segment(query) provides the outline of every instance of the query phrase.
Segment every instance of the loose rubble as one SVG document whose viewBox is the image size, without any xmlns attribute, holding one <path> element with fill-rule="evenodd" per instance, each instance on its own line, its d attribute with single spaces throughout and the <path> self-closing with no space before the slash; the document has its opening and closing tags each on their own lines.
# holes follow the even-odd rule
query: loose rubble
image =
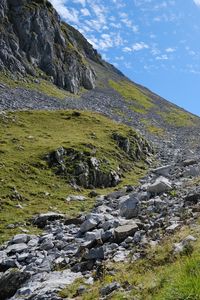
<svg viewBox="0 0 200 300">
<path fill-rule="evenodd" d="M 195 161 L 191 160 L 174 162 L 173 166 L 164 165 L 151 171 L 145 178 L 141 179 L 141 183 L 138 187 L 128 186 L 104 196 L 100 195 L 96 196 L 95 206 L 91 213 L 71 219 L 64 215 L 53 212 L 38 215 L 32 219 L 32 223 L 45 230 L 41 235 L 18 234 L 0 248 L 0 285 L 1 299 L 36 299 L 59 299 L 56 293 L 66 285 L 71 283 L 76 279 L 82 277 L 93 282 L 92 271 L 98 268 L 103 261 L 124 262 L 131 259 L 135 260 L 143 257 L 145 248 L 150 245 L 157 244 L 167 235 L 172 234 L 186 224 L 194 222 L 197 216 L 197 207 L 200 200 L 199 189 L 187 184 L 189 179 L 184 177 L 185 168 L 190 164 L 198 166 L 199 160 Z M 194 241 L 194 237 L 190 236 L 174 246 L 174 253 L 182 253 L 188 244 Z M 102 297 L 121 287 L 116 282 L 112 285 L 102 288 L 101 293 Z M 12 288 L 2 287 L 5 281 L 12 280 Z M 70 194 L 70 199 L 84 201 L 82 196 L 73 198 Z M 64 271 L 57 271 L 61 267 Z"/>
</svg>

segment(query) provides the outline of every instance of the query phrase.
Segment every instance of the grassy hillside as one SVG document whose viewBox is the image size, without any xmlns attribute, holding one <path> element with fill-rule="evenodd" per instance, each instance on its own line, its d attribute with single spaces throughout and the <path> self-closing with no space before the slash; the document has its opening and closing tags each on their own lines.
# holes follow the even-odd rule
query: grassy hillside
<svg viewBox="0 0 200 300">
<path fill-rule="evenodd" d="M 127 104 L 129 109 L 135 113 L 137 113 L 141 120 L 146 126 L 146 130 L 151 133 L 156 135 L 158 131 L 157 128 L 162 130 L 162 127 L 164 130 L 166 126 L 173 128 L 178 128 L 191 127 L 199 125 L 199 118 L 187 112 L 171 103 L 148 91 L 140 86 L 123 79 L 124 80 L 109 80 L 109 85 L 123 97 Z M 154 122 L 156 121 L 157 124 L 156 129 Z M 144 118 L 146 115 L 146 121 L 144 122 Z"/>
<path fill-rule="evenodd" d="M 88 195 L 90 190 L 83 189 L 79 192 L 76 192 L 63 177 L 57 176 L 49 166 L 44 157 L 61 146 L 68 148 L 72 148 L 78 151 L 86 151 L 89 153 L 95 150 L 95 156 L 106 161 L 106 166 L 114 170 L 119 167 L 120 162 L 130 167 L 130 171 L 125 172 L 122 179 L 121 186 L 125 184 L 136 184 L 138 179 L 145 173 L 146 165 L 142 160 L 134 164 L 126 154 L 117 145 L 111 136 L 114 132 L 127 137 L 130 133 L 130 127 L 118 124 L 98 114 L 93 114 L 89 112 L 82 112 L 77 114 L 70 111 L 57 111 L 53 112 L 43 111 L 22 111 L 24 112 L 6 113 L 0 113 L 0 180 L 1 184 L 0 195 L 0 242 L 5 240 L 14 233 L 22 231 L 19 227 L 27 228 L 32 231 L 34 229 L 29 227 L 27 221 L 33 214 L 39 213 L 51 210 L 66 213 L 70 215 L 76 215 L 81 211 L 89 210 L 93 206 L 94 200 L 90 198 L 85 202 L 77 202 L 69 203 L 64 200 L 70 194 L 79 194 Z M 8 229 L 8 224 L 14 224 L 15 229 Z M 104 190 L 100 190 L 101 194 L 111 189 Z M 138 136 L 132 129 L 132 135 Z"/>
</svg>

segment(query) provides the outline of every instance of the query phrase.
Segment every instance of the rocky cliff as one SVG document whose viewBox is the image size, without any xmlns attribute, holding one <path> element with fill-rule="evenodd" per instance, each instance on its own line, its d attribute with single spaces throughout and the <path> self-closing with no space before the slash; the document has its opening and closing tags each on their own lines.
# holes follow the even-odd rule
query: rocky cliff
<svg viewBox="0 0 200 300">
<path fill-rule="evenodd" d="M 81 86 L 87 89 L 94 89 L 96 76 L 94 70 L 88 62 L 89 59 L 99 64 L 104 64 L 97 52 L 78 31 L 60 20 L 60 17 L 49 2 L 45 0 L 1 0 L 0 5 L 0 70 L 9 71 L 13 73 L 16 78 L 29 75 L 42 77 L 53 82 L 56 85 L 73 93 L 77 93 Z"/>
</svg>

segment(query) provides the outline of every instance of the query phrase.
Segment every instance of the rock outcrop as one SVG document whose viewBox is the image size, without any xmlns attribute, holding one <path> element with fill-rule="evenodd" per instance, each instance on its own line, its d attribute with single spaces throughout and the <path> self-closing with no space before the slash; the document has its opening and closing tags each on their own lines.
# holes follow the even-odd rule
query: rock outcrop
<svg viewBox="0 0 200 300">
<path fill-rule="evenodd" d="M 87 89 L 94 89 L 96 76 L 94 70 L 88 62 L 88 59 L 101 64 L 103 63 L 99 55 L 79 32 L 72 27 L 61 21 L 59 16 L 52 6 L 51 3 L 45 0 L 2 0 L 0 4 L 0 70 L 9 71 L 17 78 L 23 77 L 29 75 L 41 77 L 51 81 L 56 85 L 73 93 L 77 93 L 81 86 Z"/>
<path fill-rule="evenodd" d="M 114 187 L 119 183 L 124 172 L 129 170 L 137 160 L 145 160 L 149 154 L 154 151 L 148 142 L 138 134 L 131 130 L 126 137 L 116 133 L 112 135 L 112 141 L 114 141 L 118 150 L 124 157 L 128 158 L 129 164 L 121 163 L 120 158 L 117 166 L 114 167 L 110 161 L 106 156 L 101 158 L 96 155 L 97 149 L 92 145 L 90 145 L 92 151 L 61 147 L 47 155 L 48 164 L 53 169 L 56 174 L 65 178 L 73 185 L 76 185 L 87 188 L 93 188 Z"/>
</svg>

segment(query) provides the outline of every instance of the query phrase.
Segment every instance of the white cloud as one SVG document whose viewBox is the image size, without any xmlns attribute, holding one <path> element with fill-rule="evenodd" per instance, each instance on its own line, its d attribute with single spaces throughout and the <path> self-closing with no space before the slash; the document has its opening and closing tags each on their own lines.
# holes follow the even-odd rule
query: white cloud
<svg viewBox="0 0 200 300">
<path fill-rule="evenodd" d="M 157 55 L 156 60 L 168 60 L 168 56 L 166 54 L 162 54 L 164 55 L 158 56 Z"/>
<path fill-rule="evenodd" d="M 176 51 L 176 49 L 174 48 L 168 47 L 170 48 L 166 48 L 165 51 L 168 53 L 172 53 Z"/>
<path fill-rule="evenodd" d="M 115 60 L 119 61 L 123 61 L 124 60 L 124 56 L 117 56 L 116 55 Z"/>
<path fill-rule="evenodd" d="M 77 3 L 82 5 L 83 6 L 87 5 L 86 4 L 86 0 L 73 0 L 74 3 Z"/>
<path fill-rule="evenodd" d="M 79 20 L 78 17 L 79 13 L 75 8 L 69 9 L 65 6 L 66 2 L 65 0 L 50 0 L 51 3 L 55 8 L 61 17 L 65 19 L 68 23 L 69 22 L 76 24 L 79 24 Z"/>
<path fill-rule="evenodd" d="M 133 44 L 132 49 L 134 51 L 139 51 L 144 49 L 148 49 L 150 47 L 148 45 L 143 42 L 139 42 L 141 43 L 137 43 Z"/>
<path fill-rule="evenodd" d="M 200 0 L 193 0 L 193 1 L 196 5 L 200 7 Z"/>
<path fill-rule="evenodd" d="M 123 52 L 132 52 L 132 48 L 128 47 L 124 47 L 123 50 Z"/>
<path fill-rule="evenodd" d="M 134 52 L 139 51 L 145 49 L 149 49 L 149 47 L 146 43 L 142 42 L 138 42 L 136 43 L 135 43 L 131 46 L 125 47 L 123 48 L 123 52 Z"/>
<path fill-rule="evenodd" d="M 90 13 L 88 9 L 87 8 L 83 8 L 82 10 L 81 8 L 81 12 L 83 16 L 90 16 Z"/>
<path fill-rule="evenodd" d="M 129 28 L 135 33 L 137 33 L 139 30 L 137 25 L 133 24 L 132 19 L 131 21 L 128 17 L 128 14 L 126 13 L 119 13 L 119 14 L 121 18 L 121 22 L 127 26 Z"/>
<path fill-rule="evenodd" d="M 152 48 L 151 52 L 153 56 L 156 56 L 160 54 L 160 50 L 158 48 L 154 47 L 155 48 Z"/>
</svg>

